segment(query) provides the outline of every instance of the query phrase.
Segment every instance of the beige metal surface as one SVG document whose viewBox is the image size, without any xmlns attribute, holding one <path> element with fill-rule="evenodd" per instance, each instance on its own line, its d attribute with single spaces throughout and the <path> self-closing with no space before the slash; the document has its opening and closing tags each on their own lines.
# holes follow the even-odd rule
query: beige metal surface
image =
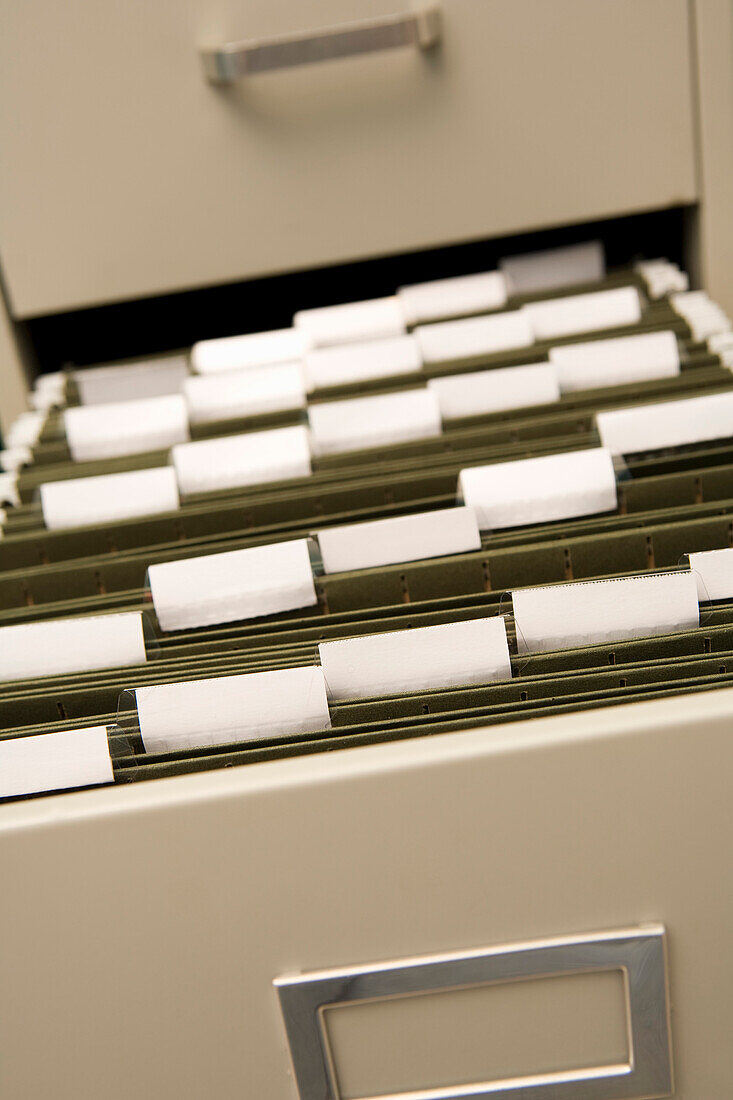
<svg viewBox="0 0 733 1100">
<path fill-rule="evenodd" d="M 41 0 L 3 1 L 0 47 L 0 245 L 14 313 L 21 316 L 416 248 L 691 201 L 696 198 L 687 0 L 443 0 L 443 40 L 435 51 L 400 50 L 267 74 L 220 89 L 206 83 L 196 51 L 201 44 L 314 30 L 323 25 L 396 13 L 405 0 L 315 0 L 306 6 L 266 0 L 159 0 L 155 4 Z"/>
<path fill-rule="evenodd" d="M 728 313 L 733 314 L 733 122 L 733 4 L 728 0 L 696 0 L 693 7 L 696 49 L 699 123 L 700 175 L 701 200 L 699 218 L 700 272 L 702 283 Z"/>
<path fill-rule="evenodd" d="M 13 322 L 7 311 L 5 300 L 0 289 L 0 433 L 6 433 L 17 416 L 28 408 L 27 394 L 28 390 L 28 370 L 22 356 L 20 344 Z"/>
<path fill-rule="evenodd" d="M 193 1098 L 291 1100 L 295 1096 L 272 979 L 285 974 L 662 921 L 668 930 L 676 1095 L 683 1100 L 723 1100 L 733 1079 L 730 1014 L 733 883 L 730 876 L 733 689 L 392 744 L 10 805 L 0 810 L 0 1091 L 5 1100 L 108 1100 Z M 404 1078 L 398 1046 L 374 1053 L 387 1081 Z M 506 1062 L 527 1047 L 522 1035 L 507 1038 Z"/>
</svg>

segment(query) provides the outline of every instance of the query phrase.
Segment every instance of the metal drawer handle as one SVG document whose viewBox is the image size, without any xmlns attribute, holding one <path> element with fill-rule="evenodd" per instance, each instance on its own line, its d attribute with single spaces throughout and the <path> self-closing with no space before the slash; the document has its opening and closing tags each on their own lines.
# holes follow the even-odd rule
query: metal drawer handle
<svg viewBox="0 0 733 1100">
<path fill-rule="evenodd" d="M 440 38 L 440 11 L 436 6 L 421 10 L 383 18 L 321 28 L 316 32 L 272 39 L 230 43 L 217 47 L 200 47 L 200 52 L 206 77 L 214 83 L 228 83 L 241 76 L 414 45 L 424 50 L 433 46 Z"/>
<path fill-rule="evenodd" d="M 665 953 L 665 931 L 663 925 L 655 924 L 594 934 L 546 940 L 449 955 L 424 957 L 280 978 L 273 982 L 281 1004 L 300 1100 L 338 1100 L 339 1090 L 332 1074 L 328 1039 L 323 1022 L 323 1010 L 329 1006 L 521 980 L 531 977 L 578 974 L 614 969 L 624 972 L 629 1050 L 628 1063 L 499 1081 L 399 1094 L 415 1100 L 429 1096 L 431 1100 L 632 1100 L 670 1096 L 673 1091 Z M 383 1100 L 398 1100 L 395 1094 Z"/>
</svg>

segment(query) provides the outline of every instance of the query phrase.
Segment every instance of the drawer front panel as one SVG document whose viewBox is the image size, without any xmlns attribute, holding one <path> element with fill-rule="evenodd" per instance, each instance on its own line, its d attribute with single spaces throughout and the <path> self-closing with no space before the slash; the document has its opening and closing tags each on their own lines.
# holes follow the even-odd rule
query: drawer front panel
<svg viewBox="0 0 733 1100">
<path fill-rule="evenodd" d="M 558 1089 L 522 1097 L 634 1098 L 667 1095 L 664 972 L 668 973 L 675 1094 L 688 1100 L 727 1096 L 733 1075 L 729 1012 L 733 967 L 729 945 L 733 905 L 729 877 L 732 689 L 274 763 L 8 805 L 0 821 L 0 875 L 7 886 L 0 911 L 0 1050 L 2 1095 L 10 1100 L 126 1100 L 130 1097 L 294 1100 L 296 1091 L 278 990 L 287 981 L 304 987 L 303 1012 L 287 1007 L 293 1056 L 312 1030 L 315 1006 L 323 1001 L 342 1100 L 433 1088 L 446 1095 L 455 1087 L 558 1074 Z M 666 960 L 636 954 L 635 935 L 666 940 Z M 481 1046 L 482 1023 L 503 1020 L 509 1030 Z M 626 990 L 600 983 L 604 971 L 625 972 Z M 326 971 L 324 997 L 309 991 L 314 973 Z M 389 997 L 432 993 L 433 1001 L 390 1001 Z M 522 991 L 510 984 L 532 977 L 547 984 Z M 593 1065 L 602 1069 L 595 1092 L 587 1082 Z M 584 1083 L 568 1093 L 571 1071 Z"/>
<path fill-rule="evenodd" d="M 266 0 L 159 0 L 156 4 L 29 0 L 21 5 L 2 0 L 4 33 L 0 42 L 0 144 L 0 250 L 14 314 L 26 316 L 543 226 L 671 205 L 695 199 L 688 17 L 685 0 L 443 0 L 441 44 L 426 51 L 413 46 L 244 77 L 224 86 L 207 82 L 196 48 L 396 13 L 405 0 L 316 0 L 305 7 Z"/>
</svg>

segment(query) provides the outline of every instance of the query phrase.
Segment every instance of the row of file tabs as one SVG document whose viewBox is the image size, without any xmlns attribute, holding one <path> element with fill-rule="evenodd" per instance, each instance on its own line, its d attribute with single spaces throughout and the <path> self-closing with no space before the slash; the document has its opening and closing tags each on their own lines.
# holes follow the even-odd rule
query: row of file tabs
<svg viewBox="0 0 733 1100">
<path fill-rule="evenodd" d="M 728 317 L 674 265 L 660 259 L 606 273 L 600 245 L 509 259 L 497 270 L 400 289 L 389 298 L 297 312 L 291 329 L 201 342 L 188 354 L 42 376 L 33 391 L 34 411 L 19 418 L 0 457 L 5 515 L 0 555 L 0 798 L 21 797 L 103 783 L 123 783 L 420 735 L 728 683 L 724 655 L 733 652 L 733 543 L 729 516 L 733 487 L 733 335 Z"/>
</svg>

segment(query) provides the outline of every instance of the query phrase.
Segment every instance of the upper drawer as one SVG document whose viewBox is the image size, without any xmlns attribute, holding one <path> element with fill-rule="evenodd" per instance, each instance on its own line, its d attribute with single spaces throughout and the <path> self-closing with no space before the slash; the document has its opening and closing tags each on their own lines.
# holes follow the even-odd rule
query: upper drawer
<svg viewBox="0 0 733 1100">
<path fill-rule="evenodd" d="M 436 50 L 401 49 L 248 77 L 220 88 L 206 82 L 197 53 L 198 45 L 285 34 L 404 10 L 404 0 L 312 0 L 308 5 L 260 0 L 87 1 L 2 0 L 0 148 L 0 250 L 14 313 L 24 316 L 190 287 L 689 201 L 695 196 L 687 0 L 442 0 L 443 34 Z"/>
</svg>

